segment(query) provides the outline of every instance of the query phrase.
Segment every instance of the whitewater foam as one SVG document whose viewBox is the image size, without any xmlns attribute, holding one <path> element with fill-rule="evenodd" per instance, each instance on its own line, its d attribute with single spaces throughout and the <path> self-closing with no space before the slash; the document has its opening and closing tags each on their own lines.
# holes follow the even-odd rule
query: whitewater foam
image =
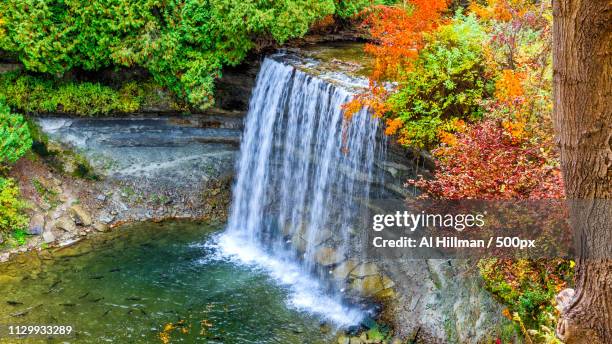
<svg viewBox="0 0 612 344">
<path fill-rule="evenodd" d="M 277 283 L 289 290 L 287 305 L 292 308 L 319 316 L 340 328 L 345 328 L 360 323 L 366 315 L 366 311 L 358 308 L 347 305 L 337 298 L 330 296 L 317 279 L 313 276 L 304 273 L 303 268 L 297 262 L 281 258 L 277 256 L 268 254 L 264 249 L 255 245 L 246 238 L 231 232 L 225 232 L 211 239 L 209 244 L 218 253 L 235 263 L 264 271 L 268 275 Z"/>
</svg>

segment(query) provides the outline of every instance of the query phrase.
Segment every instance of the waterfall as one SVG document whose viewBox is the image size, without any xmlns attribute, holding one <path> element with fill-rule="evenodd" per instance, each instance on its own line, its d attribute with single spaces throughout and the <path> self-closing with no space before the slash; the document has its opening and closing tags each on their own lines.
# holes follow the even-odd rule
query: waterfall
<svg viewBox="0 0 612 344">
<path fill-rule="evenodd" d="M 331 265 L 343 261 L 349 252 L 352 221 L 358 216 L 364 200 L 370 195 L 370 182 L 374 177 L 374 160 L 381 150 L 377 138 L 378 122 L 365 111 L 358 112 L 350 121 L 345 120 L 342 106 L 354 96 L 345 88 L 308 74 L 273 58 L 266 58 L 261 67 L 251 99 L 237 165 L 237 178 L 233 191 L 232 207 L 227 229 L 221 240 L 225 250 L 247 261 L 261 265 L 282 282 L 291 286 L 294 293 L 292 300 L 293 305 L 324 315 L 340 325 L 349 325 L 359 320 L 360 312 L 342 304 L 337 287 L 325 289 L 318 274 L 325 275 L 325 270 L 320 269 L 320 263 Z"/>
</svg>

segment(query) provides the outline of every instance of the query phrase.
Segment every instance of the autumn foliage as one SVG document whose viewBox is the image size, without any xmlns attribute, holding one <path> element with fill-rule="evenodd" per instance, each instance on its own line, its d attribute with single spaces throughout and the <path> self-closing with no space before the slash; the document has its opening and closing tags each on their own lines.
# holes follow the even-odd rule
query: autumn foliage
<svg viewBox="0 0 612 344">
<path fill-rule="evenodd" d="M 384 117 L 389 110 L 389 106 L 385 102 L 389 94 L 384 81 L 396 81 L 402 79 L 406 73 L 412 69 L 414 60 L 418 57 L 419 50 L 424 46 L 424 34 L 433 30 L 438 26 L 441 20 L 441 15 L 447 8 L 447 0 L 412 0 L 406 3 L 392 6 L 378 5 L 365 10 L 360 15 L 364 17 L 363 24 L 369 31 L 373 43 L 366 44 L 365 51 L 374 57 L 374 66 L 370 78 L 370 88 L 368 92 L 359 95 L 345 105 L 345 114 L 349 118 L 363 107 L 368 107 L 375 117 Z"/>
<path fill-rule="evenodd" d="M 424 46 L 423 34 L 436 28 L 440 21 L 441 13 L 447 9 L 447 2 L 443 0 L 412 0 L 406 5 L 387 6 L 381 5 L 372 7 L 366 11 L 364 23 L 368 28 L 372 39 L 375 43 L 366 45 L 365 51 L 375 57 L 375 65 L 370 79 L 377 82 L 387 79 L 395 80 L 401 76 L 401 72 L 411 69 L 413 60 L 418 56 L 418 52 Z"/>
<path fill-rule="evenodd" d="M 457 134 L 452 144 L 443 144 L 432 152 L 437 158 L 437 169 L 432 180 L 421 179 L 408 182 L 421 188 L 427 196 L 449 199 L 493 199 L 498 200 L 563 198 L 564 193 L 561 174 L 558 166 L 549 164 L 552 152 L 548 151 L 549 142 L 540 143 L 514 139 L 499 123 L 489 120 L 467 127 L 465 132 Z"/>
</svg>

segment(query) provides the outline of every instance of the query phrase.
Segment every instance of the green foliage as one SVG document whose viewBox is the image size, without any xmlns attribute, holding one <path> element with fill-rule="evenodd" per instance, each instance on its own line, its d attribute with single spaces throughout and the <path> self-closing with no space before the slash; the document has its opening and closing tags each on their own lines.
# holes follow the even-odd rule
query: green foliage
<svg viewBox="0 0 612 344">
<path fill-rule="evenodd" d="M 25 230 L 29 222 L 28 218 L 23 212 L 26 207 L 26 203 L 20 199 L 20 193 L 19 189 L 13 180 L 0 177 L 0 231 L 6 233 L 12 233 L 21 230 Z"/>
<path fill-rule="evenodd" d="M 426 148 L 436 142 L 440 130 L 452 131 L 452 123 L 458 119 L 476 119 L 482 117 L 479 102 L 486 95 L 488 86 L 484 76 L 482 46 L 485 39 L 485 33 L 476 18 L 458 13 L 451 23 L 443 26 L 428 38 L 429 44 L 421 51 L 413 69 L 404 76 L 397 92 L 390 97 L 387 102 L 393 117 L 401 120 L 404 126 L 401 130 L 401 136 L 405 138 L 408 144 Z"/>
<path fill-rule="evenodd" d="M 13 72 L 0 75 L 0 97 L 4 97 L 9 105 L 27 113 L 58 112 L 90 116 L 119 112 L 134 112 L 140 108 L 142 101 L 142 91 L 133 83 L 127 83 L 117 90 L 113 88 L 96 83 L 83 82 L 79 83 L 67 82 L 53 78 L 23 74 L 19 72 Z"/>
<path fill-rule="evenodd" d="M 27 124 L 22 116 L 16 115 L 11 113 L 9 108 L 2 102 L 2 98 L 0 95 L 0 164 L 13 163 L 26 153 L 30 149 L 32 142 Z"/>
<path fill-rule="evenodd" d="M 335 0 L 288 0 L 274 1 L 252 0 L 237 1 L 229 0 L 146 0 L 140 1 L 118 0 L 95 0 L 86 2 L 74 0 L 7 0 L 0 3 L 0 48 L 16 54 L 28 70 L 60 75 L 75 68 L 94 70 L 109 66 L 143 66 L 152 74 L 155 80 L 195 106 L 203 108 L 211 105 L 215 78 L 220 76 L 222 65 L 237 65 L 255 45 L 255 38 L 268 36 L 281 43 L 290 38 L 304 35 L 312 23 L 335 12 Z M 96 104 L 104 107 L 111 96 L 102 89 L 97 89 L 102 91 Z M 79 91 L 93 97 L 97 86 L 91 85 Z M 81 106 L 78 99 L 70 98 L 68 102 L 73 107 Z M 45 104 L 49 108 L 56 104 L 52 102 Z"/>
<path fill-rule="evenodd" d="M 336 7 L 335 13 L 338 17 L 343 18 L 350 18 L 355 16 L 361 12 L 365 9 L 370 6 L 377 5 L 392 5 L 398 2 L 398 0 L 341 0 L 337 2 Z"/>
<path fill-rule="evenodd" d="M 25 230 L 21 229 L 16 229 L 12 232 L 12 236 L 16 243 L 20 246 L 25 244 L 27 240 L 27 234 L 28 234 Z"/>
<path fill-rule="evenodd" d="M 573 278 L 572 262 L 559 259 L 553 260 L 514 260 L 483 259 L 477 264 L 485 283 L 485 287 L 508 307 L 504 314 L 513 320 L 524 335 L 539 338 L 543 338 L 547 336 L 550 328 L 555 328 L 555 318 L 554 297 L 559 291 L 567 286 L 567 282 Z"/>
</svg>

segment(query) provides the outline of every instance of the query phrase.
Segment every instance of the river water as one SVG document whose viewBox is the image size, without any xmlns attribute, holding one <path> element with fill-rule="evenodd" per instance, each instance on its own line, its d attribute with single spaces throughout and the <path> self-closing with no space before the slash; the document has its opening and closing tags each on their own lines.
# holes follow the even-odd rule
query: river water
<svg viewBox="0 0 612 344">
<path fill-rule="evenodd" d="M 229 258 L 218 249 L 217 240 L 220 227 L 186 222 L 167 222 L 159 224 L 147 223 L 122 227 L 111 233 L 101 234 L 66 248 L 47 250 L 41 253 L 24 254 L 7 264 L 0 265 L 0 324 L 57 325 L 71 325 L 75 329 L 74 336 L 43 340 L 39 337 L 23 341 L 4 337 L 0 343 L 105 343 L 161 343 L 164 336 L 172 343 L 326 343 L 333 341 L 333 330 L 321 322 L 321 318 L 287 305 L 291 289 L 275 280 L 266 270 L 254 265 L 246 265 Z"/>
</svg>

